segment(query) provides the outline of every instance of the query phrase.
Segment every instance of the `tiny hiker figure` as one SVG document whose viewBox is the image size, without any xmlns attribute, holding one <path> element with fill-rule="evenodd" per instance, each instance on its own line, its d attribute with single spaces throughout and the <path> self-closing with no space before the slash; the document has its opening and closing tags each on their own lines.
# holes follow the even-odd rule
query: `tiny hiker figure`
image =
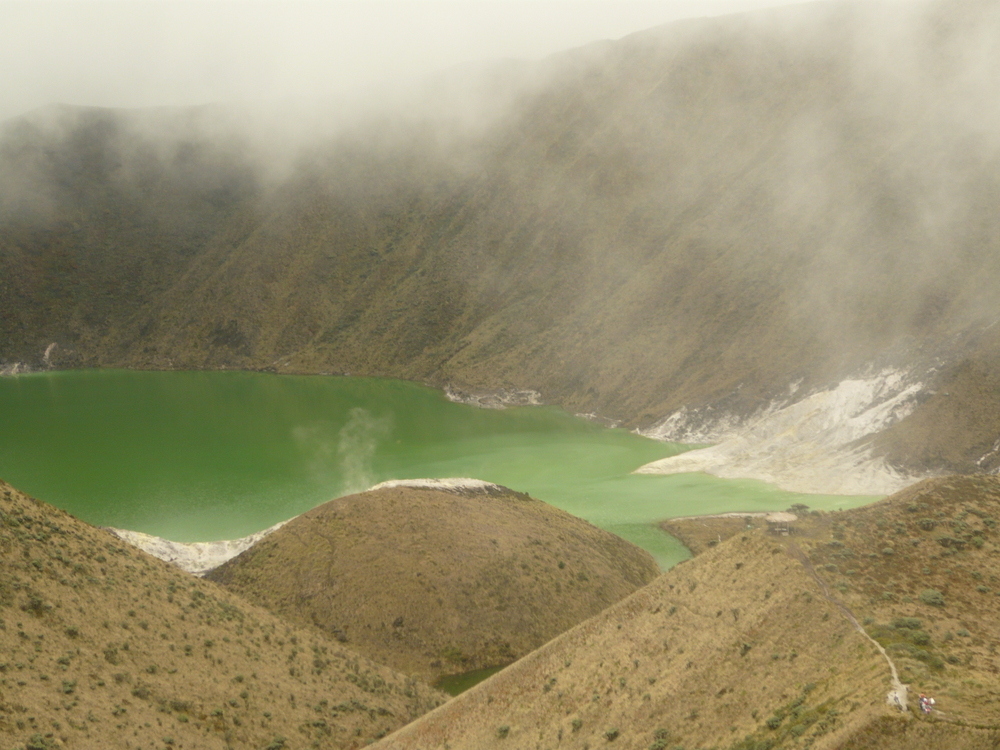
<svg viewBox="0 0 1000 750">
<path fill-rule="evenodd" d="M 919 704 L 920 708 L 923 713 L 928 714 L 932 711 L 935 701 L 934 699 L 924 694 L 920 694 L 919 699 Z"/>
</svg>

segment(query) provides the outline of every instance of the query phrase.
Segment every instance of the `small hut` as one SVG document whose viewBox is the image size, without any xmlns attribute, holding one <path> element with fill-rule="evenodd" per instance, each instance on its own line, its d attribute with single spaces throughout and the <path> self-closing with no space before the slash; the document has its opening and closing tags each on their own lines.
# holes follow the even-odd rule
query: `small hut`
<svg viewBox="0 0 1000 750">
<path fill-rule="evenodd" d="M 791 524 L 797 520 L 797 515 L 787 512 L 774 512 L 764 516 L 770 533 L 779 534 L 783 536 L 789 535 L 791 528 Z"/>
</svg>

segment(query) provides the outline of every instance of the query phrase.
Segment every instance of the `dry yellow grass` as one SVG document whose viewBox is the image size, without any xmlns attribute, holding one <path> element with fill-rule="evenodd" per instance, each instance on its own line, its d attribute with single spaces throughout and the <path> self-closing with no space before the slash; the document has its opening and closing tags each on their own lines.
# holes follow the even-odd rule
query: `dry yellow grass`
<svg viewBox="0 0 1000 750">
<path fill-rule="evenodd" d="M 775 748 L 882 750 L 926 749 L 967 750 L 996 747 L 1000 722 L 997 634 L 1000 623 L 1000 547 L 995 540 L 993 518 L 1000 515 L 1000 478 L 949 478 L 924 482 L 869 507 L 840 513 L 806 514 L 787 537 L 759 528 L 741 529 L 599 615 L 569 631 L 493 677 L 378 743 L 378 748 L 596 748 L 667 749 L 769 750 Z M 905 714 L 886 704 L 891 675 L 886 660 L 845 614 L 849 611 L 888 651 L 912 691 L 933 693 L 939 710 L 928 717 L 918 714 L 913 701 Z M 944 604 L 933 603 L 928 589 L 941 590 Z M 935 519 L 935 529 L 925 530 L 927 518 Z"/>
<path fill-rule="evenodd" d="M 900 666 L 903 681 L 911 684 L 913 691 L 935 694 L 942 721 L 994 727 L 1000 724 L 1000 537 L 996 525 L 1000 520 L 1000 477 L 960 477 L 955 476 L 921 482 L 881 502 L 847 512 L 825 515 L 829 533 L 802 545 L 831 590 L 865 622 L 869 632 L 885 644 Z M 909 617 L 908 627 L 891 627 Z"/>
<path fill-rule="evenodd" d="M 660 571 L 651 556 L 639 548 L 574 516 L 523 494 L 506 489 L 449 491 L 400 487 L 382 489 L 336 499 L 303 514 L 212 573 L 208 577 L 289 620 L 316 625 L 373 659 L 408 674 L 434 680 L 440 675 L 508 664 L 651 581 Z"/>
<path fill-rule="evenodd" d="M 291 625 L 209 582 L 198 579 L 56 509 L 30 498 L 0 481 L 0 748 L 43 750 L 60 747 L 93 750 L 100 748 L 358 748 L 439 704 L 446 696 L 334 643 L 314 629 Z"/>
<path fill-rule="evenodd" d="M 738 533 L 742 533 L 751 528 L 762 527 L 766 525 L 762 518 L 749 516 L 738 516 L 694 518 L 664 521 L 659 524 L 662 529 L 682 542 L 695 556 Z"/>
</svg>

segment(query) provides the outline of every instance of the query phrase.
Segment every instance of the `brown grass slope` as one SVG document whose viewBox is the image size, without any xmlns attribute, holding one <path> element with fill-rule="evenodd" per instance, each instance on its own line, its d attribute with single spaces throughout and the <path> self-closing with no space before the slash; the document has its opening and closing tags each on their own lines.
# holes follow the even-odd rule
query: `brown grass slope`
<svg viewBox="0 0 1000 750">
<path fill-rule="evenodd" d="M 0 357 L 39 357 L 48 341 L 69 341 L 86 365 L 200 368 L 233 367 L 396 376 L 438 384 L 535 387 L 548 401 L 646 426 L 684 404 L 749 413 L 802 378 L 802 394 L 872 363 L 937 368 L 942 383 L 960 384 L 965 406 L 977 392 L 992 389 L 1000 327 L 991 328 L 1000 299 L 998 94 L 1000 83 L 992 58 L 1000 31 L 996 3 L 979 1 L 918 4 L 825 3 L 670 25 L 559 55 L 536 66 L 534 81 L 489 127 L 448 130 L 416 116 L 343 128 L 311 148 L 279 187 L 265 197 L 239 182 L 199 225 L 204 231 L 189 257 L 175 248 L 157 282 L 131 274 L 142 289 L 106 306 L 103 320 L 77 323 L 95 297 L 110 301 L 116 279 L 63 263 L 62 249 L 78 246 L 68 228 L 18 239 L 0 231 L 0 260 L 16 294 L 32 278 Z M 981 410 L 976 431 L 961 430 L 967 410 L 929 401 L 877 448 L 895 463 L 913 468 L 971 471 L 1000 467 L 1000 452 L 977 464 L 1000 434 L 1000 411 Z M 46 185 L 81 153 L 71 137 L 39 174 Z M 119 185 L 119 173 L 82 164 L 87 186 Z M 101 164 L 122 159 L 117 143 L 101 141 Z M 109 222 L 96 210 L 85 214 L 98 233 Z M 29 140 L 17 152 L 23 162 L 42 148 Z M 157 163 L 168 186 L 176 172 L 169 160 Z M 152 238 L 162 223 L 135 223 Z M 84 290 L 75 298 L 62 293 L 67 282 Z M 187 193 L 198 206 L 211 200 L 196 191 Z M 97 207 L 118 205 L 119 190 Z M 141 232 L 129 252 L 144 253 Z"/>
<path fill-rule="evenodd" d="M 995 724 L 1000 710 L 1000 658 L 996 630 L 1000 620 L 1000 538 L 995 530 L 1000 511 L 1000 478 L 958 476 L 924 481 L 873 505 L 838 513 L 805 515 L 794 526 L 793 542 L 808 552 L 812 566 L 837 598 L 850 607 L 896 658 L 904 682 L 910 683 L 915 691 L 935 692 L 946 715 L 973 724 Z M 720 540 L 745 532 L 748 521 L 754 527 L 767 525 L 760 519 L 705 518 L 670 522 L 662 525 L 698 551 L 708 550 Z M 909 617 L 918 619 L 911 627 L 891 627 Z M 941 602 L 923 594 L 929 590 L 941 593 Z"/>
<path fill-rule="evenodd" d="M 994 748 L 1000 740 L 1000 640 L 997 635 L 1000 624 L 1000 550 L 993 520 L 1000 514 L 1000 478 L 950 478 L 924 482 L 871 506 L 847 512 L 806 515 L 786 538 L 761 529 L 732 529 L 733 535 L 423 718 L 379 742 L 379 748 L 595 748 L 757 750 L 776 748 L 849 748 L 856 750 L 920 748 Z M 887 707 L 885 700 L 890 684 L 887 662 L 844 616 L 850 610 L 868 633 L 887 649 L 912 693 L 932 693 L 940 710 L 928 717 Z"/>
<path fill-rule="evenodd" d="M 933 692 L 946 720 L 996 727 L 1000 724 L 1000 536 L 995 528 L 1000 515 L 1000 478 L 994 477 L 951 477 L 921 482 L 875 505 L 829 516 L 831 539 L 813 545 L 809 555 L 817 570 L 838 597 L 869 622 L 868 631 L 893 653 L 901 670 L 901 678 L 919 692 Z M 906 616 L 920 620 L 920 627 L 894 628 L 891 624 Z"/>
<path fill-rule="evenodd" d="M 950 472 L 965 473 L 971 470 L 996 472 L 1000 454 L 1000 438 L 995 417 L 1000 413 L 1000 337 L 984 336 L 974 347 L 973 351 L 945 368 L 935 390 L 913 415 L 879 434 L 874 441 L 875 449 L 884 454 L 890 462 L 898 466 L 929 467 Z"/>
<path fill-rule="evenodd" d="M 646 584 L 660 572 L 652 558 L 641 549 L 545 503 L 509 490 L 452 492 L 412 488 L 387 488 L 339 498 L 305 513 L 207 576 L 229 589 L 291 621 L 311 623 L 345 641 L 349 647 L 405 673 L 428 678 L 509 663 Z"/>
<path fill-rule="evenodd" d="M 441 702 L 442 694 L 340 646 L 314 630 L 291 625 L 213 584 L 193 577 L 111 536 L 0 482 L 0 747 L 21 749 L 174 747 L 179 748 L 355 748 L 409 721 Z"/>
<path fill-rule="evenodd" d="M 0 327 L 4 358 L 37 364 L 41 353 L 52 341 L 60 345 L 52 360 L 66 367 L 79 364 L 83 355 L 99 344 L 116 322 L 140 309 L 170 287 L 180 272 L 238 208 L 248 206 L 259 191 L 258 169 L 245 152 L 247 139 L 234 131 L 224 140 L 205 131 L 216 111 L 209 107 L 129 111 L 55 106 L 0 124 L 0 294 L 7 303 Z"/>
</svg>

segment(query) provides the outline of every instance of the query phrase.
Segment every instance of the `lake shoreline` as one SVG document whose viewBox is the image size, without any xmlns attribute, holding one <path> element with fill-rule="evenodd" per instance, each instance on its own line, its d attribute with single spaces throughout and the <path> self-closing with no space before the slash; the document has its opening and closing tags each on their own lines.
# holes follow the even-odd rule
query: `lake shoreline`
<svg viewBox="0 0 1000 750">
<path fill-rule="evenodd" d="M 39 372 L 0 379 L 0 401 L 9 427 L 0 437 L 0 476 L 92 524 L 148 535 L 147 544 L 162 547 L 165 558 L 190 559 L 198 571 L 247 544 L 243 540 L 333 498 L 365 490 L 382 481 L 428 477 L 471 476 L 529 494 L 647 549 L 665 570 L 688 556 L 688 551 L 656 526 L 663 518 L 738 510 L 779 510 L 799 501 L 824 508 L 847 507 L 870 501 L 869 497 L 801 495 L 753 480 L 718 479 L 707 474 L 653 475 L 634 474 L 636 467 L 697 447 L 651 439 L 623 429 L 612 429 L 550 405 L 497 409 L 456 402 L 435 388 L 395 379 L 336 376 L 275 378 L 247 370 L 105 370 L 88 368 Z"/>
</svg>

